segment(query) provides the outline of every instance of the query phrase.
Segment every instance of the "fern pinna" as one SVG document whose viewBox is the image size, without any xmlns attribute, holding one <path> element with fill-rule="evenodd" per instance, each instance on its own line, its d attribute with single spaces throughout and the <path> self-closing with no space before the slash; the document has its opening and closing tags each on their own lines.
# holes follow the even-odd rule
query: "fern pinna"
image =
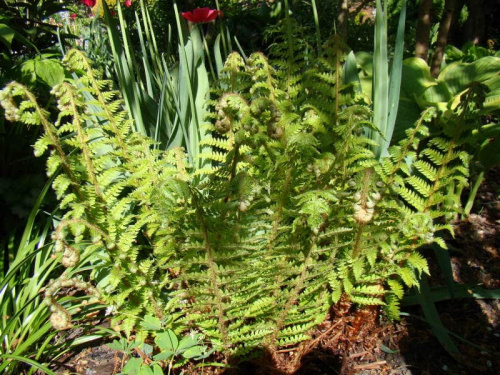
<svg viewBox="0 0 500 375">
<path fill-rule="evenodd" d="M 434 240 L 434 233 L 444 226 L 437 209 L 448 206 L 449 180 L 462 184 L 466 176 L 465 131 L 443 132 L 443 138 L 431 138 L 428 131 L 434 113 L 429 109 L 385 159 L 377 162 L 372 151 L 373 141 L 363 136 L 370 123 L 371 112 L 364 106 L 357 105 L 340 79 L 341 48 L 337 46 L 331 61 L 304 59 L 299 66 L 285 71 L 258 52 L 245 61 L 236 52 L 230 55 L 222 72 L 219 97 L 210 102 L 212 110 L 205 128 L 210 134 L 200 145 L 203 164 L 197 170 L 180 147 L 163 152 L 153 151 L 152 142 L 131 130 L 131 122 L 110 82 L 104 81 L 81 52 L 70 50 L 63 61 L 73 77 L 52 90 L 60 110 L 55 118 L 43 109 L 25 87 L 13 82 L 2 91 L 0 99 L 10 119 L 44 127 L 44 134 L 34 147 L 37 156 L 49 150 L 48 174 L 59 173 L 53 185 L 65 214 L 53 237 L 65 268 L 81 262 L 89 262 L 88 273 L 71 285 L 93 292 L 114 309 L 114 320 L 126 332 L 133 330 L 144 312 L 173 316 L 172 328 L 179 332 L 198 328 L 226 358 L 238 358 L 265 346 L 273 354 L 279 348 L 295 346 L 308 338 L 308 334 L 325 319 L 328 308 L 342 297 L 360 305 L 382 305 L 392 319 L 397 317 L 404 286 L 418 286 L 418 273 L 429 271 L 426 262 L 416 249 Z M 47 300 L 54 312 L 53 324 L 59 329 L 70 326 L 69 317 L 53 296 L 58 286 L 69 285 L 67 280 L 51 286 Z M 466 119 L 474 91 L 463 100 L 462 117 Z"/>
</svg>

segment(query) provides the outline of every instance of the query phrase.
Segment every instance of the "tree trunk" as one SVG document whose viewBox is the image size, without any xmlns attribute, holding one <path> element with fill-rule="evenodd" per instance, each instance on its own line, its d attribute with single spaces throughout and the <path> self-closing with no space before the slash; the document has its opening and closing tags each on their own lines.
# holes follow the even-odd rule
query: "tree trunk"
<svg viewBox="0 0 500 375">
<path fill-rule="evenodd" d="M 455 4 L 455 0 L 446 0 L 444 14 L 439 26 L 436 46 L 433 57 L 431 67 L 431 73 L 433 77 L 437 77 L 439 75 L 441 66 L 443 60 L 444 50 L 446 46 L 454 11 Z"/>
<path fill-rule="evenodd" d="M 431 24 L 431 14 L 432 0 L 420 0 L 419 6 L 418 21 L 416 33 L 416 41 L 415 56 L 421 58 L 427 62 L 430 36 Z"/>
<path fill-rule="evenodd" d="M 473 44 L 478 45 L 483 41 L 485 33 L 486 21 L 484 9 L 484 4 L 483 0 L 468 0 L 469 19 L 468 24 L 469 22 L 468 29 L 470 26 L 468 38 Z"/>
<path fill-rule="evenodd" d="M 450 31 L 448 37 L 448 44 L 451 44 L 457 47 L 463 46 L 464 42 L 464 29 L 465 31 L 464 25 L 459 23 L 461 14 L 468 0 L 455 0 L 454 14 L 457 15 L 453 19 L 450 27 Z M 467 7 L 468 10 L 468 4 Z"/>
<path fill-rule="evenodd" d="M 349 16 L 348 1 L 349 0 L 338 0 L 338 33 L 342 40 L 345 42 L 347 38 L 347 26 Z"/>
</svg>

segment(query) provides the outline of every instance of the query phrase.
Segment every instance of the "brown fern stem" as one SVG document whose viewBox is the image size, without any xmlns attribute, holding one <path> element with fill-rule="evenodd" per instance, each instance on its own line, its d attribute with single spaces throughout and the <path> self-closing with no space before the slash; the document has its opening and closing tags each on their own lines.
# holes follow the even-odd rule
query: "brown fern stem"
<svg viewBox="0 0 500 375">
<path fill-rule="evenodd" d="M 333 117 L 333 127 L 336 128 L 338 119 L 340 97 L 341 67 L 340 60 L 341 56 L 340 41 L 338 37 L 339 36 L 335 36 L 335 44 L 336 48 L 335 59 L 335 103 Z"/>
<path fill-rule="evenodd" d="M 85 162 L 87 171 L 95 192 L 98 198 L 102 201 L 104 201 L 96 175 L 94 165 L 92 159 L 91 153 L 87 146 L 88 140 L 84 132 L 81 124 L 83 120 L 81 120 L 73 91 L 73 87 L 67 83 L 62 84 L 68 87 L 68 94 L 71 98 L 71 105 L 73 117 L 73 124 L 76 128 L 79 140 L 80 146 L 81 147 Z"/>
<path fill-rule="evenodd" d="M 45 114 L 46 112 L 39 106 L 37 101 L 34 95 L 25 87 L 16 83 L 16 85 L 21 86 L 28 100 L 32 102 L 35 106 L 37 114 L 38 114 L 45 132 L 49 137 L 54 148 L 61 159 L 61 164 L 63 169 L 66 174 L 71 180 L 73 189 L 74 189 L 78 199 L 83 200 L 83 195 L 79 187 L 79 183 L 77 179 L 73 173 L 71 169 L 69 160 L 68 160 L 61 144 L 55 130 L 52 125 L 47 119 Z"/>
<path fill-rule="evenodd" d="M 364 171 L 364 173 L 361 185 L 362 185 L 360 206 L 365 207 L 368 199 L 368 195 L 370 188 L 371 184 L 370 184 L 372 177 L 373 169 L 370 168 Z M 362 222 L 361 221 L 358 225 L 355 236 L 355 241 L 352 253 L 352 258 L 353 260 L 357 259 L 360 255 L 362 250 L 362 242 L 363 234 L 367 223 Z"/>
<path fill-rule="evenodd" d="M 301 269 L 300 275 L 286 302 L 275 323 L 275 328 L 269 340 L 269 345 L 268 347 L 271 353 L 275 354 L 277 346 L 277 339 L 280 332 L 283 328 L 286 322 L 286 320 L 291 308 L 296 301 L 300 293 L 304 286 L 304 282 L 307 276 L 308 270 L 311 264 L 313 254 L 317 247 L 318 235 L 313 235 L 303 263 Z M 322 228 L 324 225 L 324 221 L 321 226 Z"/>
<path fill-rule="evenodd" d="M 219 283 L 217 279 L 217 269 L 213 251 L 211 244 L 205 219 L 197 200 L 193 195 L 193 202 L 195 206 L 196 212 L 202 231 L 204 242 L 204 246 L 207 257 L 208 272 L 213 288 L 214 293 L 217 303 L 217 309 L 218 327 L 221 333 L 223 344 L 223 352 L 227 360 L 230 354 L 229 349 L 230 344 L 225 315 L 225 310 L 223 306 L 223 292 L 221 291 Z"/>
</svg>

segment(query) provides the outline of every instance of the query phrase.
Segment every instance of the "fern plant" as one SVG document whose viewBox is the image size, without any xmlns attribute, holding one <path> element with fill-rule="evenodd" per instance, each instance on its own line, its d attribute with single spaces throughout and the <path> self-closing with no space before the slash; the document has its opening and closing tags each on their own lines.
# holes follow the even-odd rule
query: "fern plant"
<svg viewBox="0 0 500 375">
<path fill-rule="evenodd" d="M 398 304 L 405 287 L 418 286 L 418 274 L 429 271 L 425 260 L 418 252 L 419 246 L 435 241 L 434 232 L 446 226 L 438 209 L 451 207 L 448 181 L 462 181 L 467 177 L 462 131 L 451 132 L 447 139 L 433 139 L 427 130 L 434 111 L 428 109 L 403 140 L 389 150 L 390 156 L 379 161 L 372 151 L 375 142 L 363 136 L 365 128 L 373 128 L 370 109 L 354 103 L 347 86 L 342 86 L 340 66 L 345 54 L 337 40 L 331 60 L 304 58 L 294 59 L 292 67 L 272 64 L 259 52 L 245 60 L 236 53 L 230 55 L 222 72 L 221 91 L 210 103 L 212 109 L 205 129 L 208 135 L 201 146 L 208 150 L 199 156 L 208 162 L 200 169 L 192 165 L 183 149 L 175 148 L 165 152 L 153 151 L 151 140 L 133 132 L 121 100 L 80 51 L 69 51 L 63 62 L 77 77 L 53 88 L 59 111 L 56 118 L 42 109 L 27 88 L 12 82 L 1 92 L 0 99 L 9 117 L 26 124 L 44 126 L 44 136 L 34 145 L 37 156 L 49 150 L 48 173 L 61 172 L 52 184 L 66 213 L 54 235 L 56 251 L 63 252 L 62 263 L 70 269 L 80 263 L 81 279 L 55 281 L 46 300 L 52 307 L 54 325 L 61 329 L 70 327 L 70 316 L 56 301 L 57 288 L 69 285 L 88 291 L 112 306 L 114 325 L 130 334 L 144 314 L 172 315 L 172 329 L 177 333 L 193 329 L 200 330 L 230 362 L 265 347 L 277 360 L 279 348 L 298 346 L 325 317 L 330 307 L 342 297 L 361 306 L 381 305 L 392 319 L 399 317 Z M 478 94 L 472 88 L 463 98 L 461 117 L 466 119 Z M 408 168 L 407 158 L 414 158 L 413 169 Z"/>
</svg>

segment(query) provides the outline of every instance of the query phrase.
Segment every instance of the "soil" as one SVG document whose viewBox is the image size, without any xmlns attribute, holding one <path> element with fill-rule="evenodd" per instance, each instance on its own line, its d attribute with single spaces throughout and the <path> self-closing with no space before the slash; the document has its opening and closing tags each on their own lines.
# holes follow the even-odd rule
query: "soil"
<svg viewBox="0 0 500 375">
<path fill-rule="evenodd" d="M 410 314 L 397 323 L 381 321 L 378 310 L 371 309 L 355 312 L 349 303 L 342 301 L 331 309 L 330 316 L 313 334 L 313 341 L 305 344 L 294 351 L 283 351 L 274 356 L 266 355 L 256 361 L 243 363 L 229 371 L 214 367 L 204 367 L 203 374 L 295 374 L 299 375 L 354 374 L 368 375 L 375 374 L 409 375 L 424 374 L 500 374 L 500 301 L 495 299 L 455 298 L 435 302 L 440 318 L 447 330 L 461 339 L 453 339 L 461 354 L 452 356 L 446 351 L 433 334 L 429 324 L 421 320 L 423 313 L 418 305 L 402 307 L 403 312 Z M 500 167 L 490 171 L 485 182 L 480 188 L 471 216 L 454 222 L 455 237 L 449 235 L 445 237 L 448 244 L 454 282 L 472 287 L 477 286 L 487 290 L 500 288 Z M 85 350 L 71 358 L 56 371 L 60 374 L 75 373 L 89 375 L 113 375 L 119 372 L 122 361 L 121 355 L 103 344 Z M 431 288 L 447 286 L 432 251 L 427 255 L 431 271 L 429 282 Z M 200 374 L 200 370 L 188 369 L 184 373 Z"/>
</svg>

